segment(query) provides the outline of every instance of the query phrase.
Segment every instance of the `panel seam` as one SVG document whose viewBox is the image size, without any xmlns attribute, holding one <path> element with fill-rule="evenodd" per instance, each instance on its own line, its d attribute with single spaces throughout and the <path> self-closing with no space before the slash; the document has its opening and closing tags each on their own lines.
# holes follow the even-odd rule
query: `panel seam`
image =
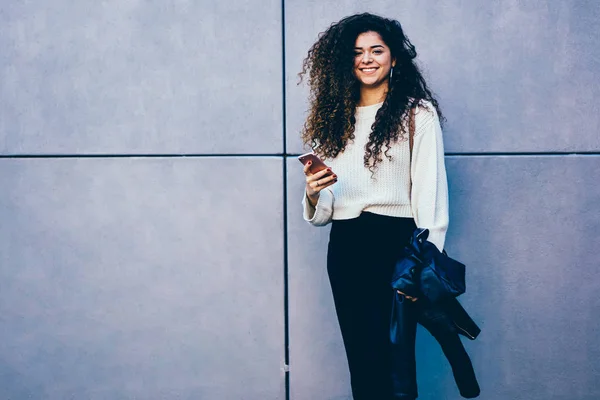
<svg viewBox="0 0 600 400">
<path fill-rule="evenodd" d="M 297 157 L 302 153 L 289 153 L 285 152 L 283 153 L 200 153 L 178 154 L 173 153 L 155 154 L 134 153 L 128 154 L 110 154 L 106 153 L 100 154 L 14 154 L 0 155 L 0 159 L 34 159 L 89 158 L 282 158 Z M 444 156 L 453 157 L 475 157 L 508 156 L 518 157 L 527 156 L 600 156 L 600 151 L 580 151 L 576 152 L 476 152 L 470 153 L 446 152 Z M 284 152 L 286 139 L 285 116 L 283 119 L 283 126 Z M 285 107 L 285 99 L 283 102 Z"/>
<path fill-rule="evenodd" d="M 290 362 L 289 355 L 289 294 L 288 267 L 289 263 L 288 244 L 288 233 L 287 176 L 287 132 L 286 109 L 287 105 L 286 100 L 286 61 L 285 52 L 286 48 L 285 23 L 285 0 L 281 0 L 281 70 L 282 74 L 281 78 L 282 96 L 282 130 L 283 150 L 282 159 L 283 203 L 283 230 L 284 234 L 283 243 L 283 273 L 284 291 L 283 295 L 284 299 L 283 309 L 284 315 L 284 363 L 285 399 L 290 400 L 290 370 L 289 366 Z"/>
</svg>

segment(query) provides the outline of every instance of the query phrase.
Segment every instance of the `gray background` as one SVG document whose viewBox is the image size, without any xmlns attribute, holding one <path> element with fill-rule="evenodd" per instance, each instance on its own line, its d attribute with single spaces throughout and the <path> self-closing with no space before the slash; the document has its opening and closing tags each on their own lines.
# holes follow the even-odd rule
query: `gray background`
<svg viewBox="0 0 600 400">
<path fill-rule="evenodd" d="M 313 228 L 301 220 L 302 173 L 294 156 L 304 150 L 298 136 L 306 110 L 306 87 L 295 85 L 304 55 L 319 33 L 341 17 L 365 10 L 400 19 L 416 47 L 427 79 L 439 97 L 446 117 L 445 140 L 451 200 L 451 223 L 446 249 L 468 265 L 468 290 L 461 301 L 484 330 L 476 341 L 466 343 L 482 386 L 481 400 L 600 399 L 599 289 L 596 255 L 600 234 L 600 108 L 596 100 L 600 95 L 600 3 L 593 1 L 373 1 L 367 9 L 363 2 L 344 0 L 335 2 L 277 1 L 192 2 L 188 1 L 36 1 L 0 4 L 0 333 L 0 399 L 252 399 L 337 400 L 350 398 L 345 358 L 324 268 L 328 228 Z M 449 368 L 437 344 L 422 330 L 417 338 L 420 400 L 459 399 Z"/>
</svg>

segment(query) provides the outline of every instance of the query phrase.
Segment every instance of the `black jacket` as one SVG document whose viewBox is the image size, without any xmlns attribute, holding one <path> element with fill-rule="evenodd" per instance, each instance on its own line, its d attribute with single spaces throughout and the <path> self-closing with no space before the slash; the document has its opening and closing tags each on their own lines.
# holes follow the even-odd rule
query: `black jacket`
<svg viewBox="0 0 600 400">
<path fill-rule="evenodd" d="M 480 329 L 464 309 L 456 297 L 465 292 L 465 266 L 461 263 L 448 257 L 445 252 L 440 252 L 435 245 L 426 240 L 429 233 L 427 229 L 416 229 L 409 244 L 396 264 L 391 284 L 393 288 L 413 297 L 421 297 L 425 296 L 430 303 L 444 312 L 458 329 L 458 332 L 472 340 L 479 335 Z"/>
</svg>

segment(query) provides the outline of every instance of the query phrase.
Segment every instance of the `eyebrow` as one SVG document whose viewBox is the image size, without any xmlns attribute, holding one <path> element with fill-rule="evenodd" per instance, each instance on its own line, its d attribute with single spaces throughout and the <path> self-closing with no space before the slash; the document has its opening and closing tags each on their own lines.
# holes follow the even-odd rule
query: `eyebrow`
<svg viewBox="0 0 600 400">
<path fill-rule="evenodd" d="M 378 44 L 376 45 L 374 45 L 370 47 L 372 49 L 380 47 L 382 48 L 385 46 Z M 353 49 L 358 50 L 362 50 L 362 48 L 360 47 L 356 47 Z"/>
</svg>

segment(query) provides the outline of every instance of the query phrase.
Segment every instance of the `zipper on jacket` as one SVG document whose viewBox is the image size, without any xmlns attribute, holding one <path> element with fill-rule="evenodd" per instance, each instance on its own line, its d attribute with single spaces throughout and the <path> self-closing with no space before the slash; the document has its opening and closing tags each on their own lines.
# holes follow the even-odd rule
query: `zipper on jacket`
<svg viewBox="0 0 600 400">
<path fill-rule="evenodd" d="M 472 335 L 466 330 L 461 327 L 455 322 L 454 321 L 454 325 L 459 329 L 466 334 L 466 336 L 473 340 L 476 338 Z"/>
</svg>

